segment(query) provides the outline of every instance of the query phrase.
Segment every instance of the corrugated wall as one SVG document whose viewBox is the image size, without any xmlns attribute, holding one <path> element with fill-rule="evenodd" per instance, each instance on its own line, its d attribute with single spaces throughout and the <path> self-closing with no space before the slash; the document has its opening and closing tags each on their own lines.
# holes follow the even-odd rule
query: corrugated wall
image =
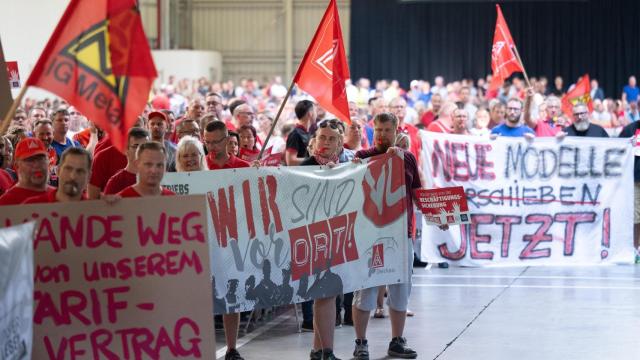
<svg viewBox="0 0 640 360">
<path fill-rule="evenodd" d="M 213 50 L 221 52 L 223 57 L 223 78 L 237 81 L 243 77 L 250 77 L 263 81 L 275 75 L 285 75 L 285 0 L 191 0 L 191 34 L 185 34 L 182 25 L 180 29 L 180 47 L 202 50 Z M 293 66 L 295 71 L 305 51 L 328 4 L 328 0 L 293 0 Z M 141 12 L 147 36 L 151 39 L 156 38 L 156 0 L 142 0 L 141 5 Z M 338 0 L 344 40 L 348 57 L 349 38 L 350 0 Z M 182 5 L 181 9 L 188 8 Z"/>
</svg>

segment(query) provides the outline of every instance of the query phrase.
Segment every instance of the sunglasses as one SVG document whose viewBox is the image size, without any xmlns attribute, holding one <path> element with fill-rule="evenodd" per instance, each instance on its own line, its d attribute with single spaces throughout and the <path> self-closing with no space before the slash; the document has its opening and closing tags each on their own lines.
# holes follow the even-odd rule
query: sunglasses
<svg viewBox="0 0 640 360">
<path fill-rule="evenodd" d="M 321 121 L 318 125 L 319 128 L 325 128 L 328 126 L 332 129 L 341 129 L 341 122 L 337 121 L 339 120 L 332 119 L 330 120 L 325 120 Z"/>
</svg>

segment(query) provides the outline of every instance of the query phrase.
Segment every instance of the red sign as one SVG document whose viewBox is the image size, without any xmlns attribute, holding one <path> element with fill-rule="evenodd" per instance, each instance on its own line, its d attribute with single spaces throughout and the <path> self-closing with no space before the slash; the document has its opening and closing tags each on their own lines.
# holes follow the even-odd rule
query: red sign
<svg viewBox="0 0 640 360">
<path fill-rule="evenodd" d="M 7 74 L 9 81 L 9 82 L 11 89 L 20 88 L 21 86 L 17 61 L 8 61 L 7 63 L 6 61 L 7 69 Z"/>
<path fill-rule="evenodd" d="M 372 250 L 372 254 L 371 267 L 374 268 L 380 268 L 384 267 L 384 244 L 378 244 L 373 246 Z"/>
<path fill-rule="evenodd" d="M 394 173 L 404 174 L 404 160 L 402 156 L 394 155 L 383 161 L 371 161 L 367 163 L 367 170 L 362 183 L 364 195 L 363 212 L 366 217 L 377 226 L 380 227 L 387 225 L 402 217 L 406 210 L 406 201 L 405 176 L 393 176 Z"/>
<path fill-rule="evenodd" d="M 282 164 L 283 154 L 282 152 L 279 153 L 271 154 L 262 158 L 261 161 L 261 166 L 279 166 Z"/>
<path fill-rule="evenodd" d="M 465 192 L 462 186 L 453 187 L 434 189 L 417 189 L 417 195 L 421 210 L 424 215 L 428 223 L 437 225 L 448 224 L 463 224 L 470 223 L 469 209 Z"/>
</svg>

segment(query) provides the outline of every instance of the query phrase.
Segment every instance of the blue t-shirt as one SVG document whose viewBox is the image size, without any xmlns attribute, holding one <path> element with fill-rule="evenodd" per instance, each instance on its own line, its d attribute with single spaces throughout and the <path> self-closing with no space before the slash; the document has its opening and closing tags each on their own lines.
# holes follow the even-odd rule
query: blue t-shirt
<svg viewBox="0 0 640 360">
<path fill-rule="evenodd" d="M 67 148 L 74 147 L 81 147 L 80 143 L 71 139 L 72 138 L 66 137 L 65 138 L 65 144 L 58 143 L 57 141 L 53 140 L 51 144 L 51 145 L 54 149 L 56 152 L 58 158 L 58 162 L 59 162 L 62 154 Z"/>
<path fill-rule="evenodd" d="M 526 133 L 530 133 L 533 135 L 535 135 L 534 131 L 528 127 L 523 125 L 514 128 L 510 127 L 505 124 L 502 124 L 497 126 L 491 130 L 491 134 L 499 134 L 500 136 L 513 137 L 522 137 Z"/>
<path fill-rule="evenodd" d="M 637 86 L 633 87 L 631 87 L 627 85 L 623 88 L 623 92 L 627 95 L 627 101 L 637 101 L 640 90 Z"/>
</svg>

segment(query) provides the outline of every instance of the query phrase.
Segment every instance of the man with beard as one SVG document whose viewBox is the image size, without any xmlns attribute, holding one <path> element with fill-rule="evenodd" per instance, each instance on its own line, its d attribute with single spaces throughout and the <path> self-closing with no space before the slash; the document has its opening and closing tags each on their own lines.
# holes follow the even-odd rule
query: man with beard
<svg viewBox="0 0 640 360">
<path fill-rule="evenodd" d="M 595 124 L 591 124 L 589 111 L 587 106 L 583 103 L 578 103 L 573 106 L 572 112 L 574 121 L 572 125 L 564 128 L 564 131 L 567 136 L 596 137 L 609 137 L 608 133 L 600 126 Z"/>
<path fill-rule="evenodd" d="M 411 290 L 411 279 L 412 265 L 409 261 L 406 271 L 410 282 L 388 285 L 388 302 L 390 314 L 392 338 L 388 350 L 388 355 L 393 357 L 410 358 L 416 358 L 417 354 L 413 349 L 409 348 L 403 335 L 409 297 Z M 378 287 L 374 287 L 356 292 L 354 299 L 352 313 L 356 335 L 354 357 L 359 360 L 369 359 L 368 343 L 366 337 L 366 331 L 370 314 L 376 307 Z M 374 147 L 356 152 L 355 163 L 362 159 L 386 153 L 395 154 L 398 150 L 393 146 L 398 132 L 398 119 L 393 113 L 382 113 L 374 116 Z M 418 170 L 417 161 L 414 155 L 404 150 L 403 154 L 405 167 L 406 202 L 408 237 L 408 256 L 412 257 L 413 249 L 411 237 L 414 202 L 417 206 L 417 198 L 414 191 L 422 186 Z M 449 227 L 441 226 L 443 230 Z"/>
<path fill-rule="evenodd" d="M 48 190 L 56 190 L 47 186 L 48 180 L 48 152 L 44 144 L 39 139 L 31 138 L 25 138 L 17 144 L 15 152 L 15 163 L 18 175 L 18 182 L 0 197 L 0 205 L 13 205 L 20 204 L 28 198 L 39 195 Z"/>
<path fill-rule="evenodd" d="M 132 198 L 148 196 L 170 196 L 176 194 L 160 185 L 166 170 L 166 151 L 160 142 L 147 142 L 139 145 L 136 153 L 135 166 L 137 174 L 137 182 L 121 191 L 118 195 L 124 198 Z"/>
<path fill-rule="evenodd" d="M 518 98 L 510 98 L 507 103 L 506 114 L 506 122 L 492 129 L 491 133 L 491 137 L 494 138 L 497 136 L 518 137 L 523 137 L 534 138 L 534 131 L 528 127 L 520 124 L 520 120 L 523 106 L 522 101 Z"/>
<path fill-rule="evenodd" d="M 80 201 L 86 199 L 84 194 L 88 181 L 92 163 L 90 153 L 82 148 L 76 147 L 72 147 L 67 149 L 62 153 L 59 168 L 59 185 L 57 189 L 27 199 L 23 204 L 46 203 Z"/>
</svg>

